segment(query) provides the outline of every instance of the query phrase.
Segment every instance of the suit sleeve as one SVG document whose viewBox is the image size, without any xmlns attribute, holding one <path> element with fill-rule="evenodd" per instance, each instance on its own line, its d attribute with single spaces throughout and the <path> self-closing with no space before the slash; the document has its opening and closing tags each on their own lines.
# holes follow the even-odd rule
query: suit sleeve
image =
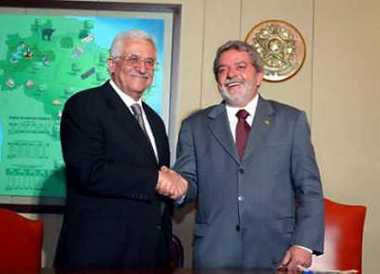
<svg viewBox="0 0 380 274">
<path fill-rule="evenodd" d="M 173 168 L 176 172 L 180 173 L 189 183 L 189 187 L 184 202 L 190 202 L 197 198 L 197 171 L 196 156 L 194 138 L 192 131 L 190 121 L 186 120 L 182 123 L 178 139 L 175 164 Z"/>
<path fill-rule="evenodd" d="M 292 147 L 291 166 L 292 178 L 295 191 L 297 208 L 296 211 L 296 228 L 293 240 L 293 244 L 303 246 L 313 250 L 313 253 L 318 255 L 323 253 L 324 229 L 324 212 L 322 188 L 319 171 L 315 158 L 314 150 L 311 142 L 310 133 L 310 129 L 304 112 L 301 113 L 296 120 Z"/>
<path fill-rule="evenodd" d="M 66 104 L 63 113 L 61 123 L 61 140 L 63 156 L 66 166 L 66 171 L 68 187 L 75 188 L 78 192 L 104 197 L 127 198 L 139 200 L 150 200 L 153 198 L 158 177 L 158 171 L 156 167 L 148 166 L 144 167 L 132 165 L 128 158 L 124 161 L 115 161 L 107 157 L 105 147 L 107 144 L 104 135 L 104 128 L 102 127 L 98 117 L 94 114 L 96 106 L 84 100 L 78 100 L 79 98 L 74 96 Z"/>
</svg>

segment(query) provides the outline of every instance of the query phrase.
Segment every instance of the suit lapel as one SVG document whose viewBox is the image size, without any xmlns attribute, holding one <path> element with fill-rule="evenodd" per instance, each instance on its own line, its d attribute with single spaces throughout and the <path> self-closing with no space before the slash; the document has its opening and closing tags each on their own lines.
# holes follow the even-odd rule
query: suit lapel
<svg viewBox="0 0 380 274">
<path fill-rule="evenodd" d="M 272 124 L 273 116 L 275 112 L 271 105 L 268 101 L 264 99 L 260 95 L 257 107 L 250 134 L 249 134 L 247 146 L 244 155 L 243 159 L 249 157 L 254 151 L 256 149 L 260 147 L 264 144 Z"/>
<path fill-rule="evenodd" d="M 141 150 L 141 152 L 146 154 L 148 159 L 152 159 L 156 164 L 156 159 L 151 145 L 149 139 L 142 130 L 139 125 L 137 121 L 133 115 L 128 108 L 117 94 L 109 83 L 105 83 L 104 95 L 106 98 L 106 103 L 109 108 L 113 113 L 115 121 L 119 123 L 121 127 L 125 129 L 124 133 L 125 132 L 136 145 L 136 148 Z"/>
<path fill-rule="evenodd" d="M 220 104 L 214 108 L 210 111 L 208 116 L 209 120 L 209 128 L 212 133 L 223 148 L 238 164 L 240 161 L 229 125 L 229 121 L 228 121 L 226 109 L 224 104 Z"/>
</svg>

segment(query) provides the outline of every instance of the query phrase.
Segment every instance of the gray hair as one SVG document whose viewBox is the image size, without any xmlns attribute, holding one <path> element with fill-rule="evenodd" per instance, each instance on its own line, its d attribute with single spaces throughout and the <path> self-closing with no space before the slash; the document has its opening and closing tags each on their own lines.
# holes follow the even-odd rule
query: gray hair
<svg viewBox="0 0 380 274">
<path fill-rule="evenodd" d="M 229 41 L 228 41 L 218 48 L 215 59 L 214 58 L 213 69 L 214 75 L 216 80 L 218 80 L 218 73 L 219 61 L 221 56 L 224 52 L 229 50 L 234 49 L 238 51 L 243 51 L 248 53 L 251 59 L 251 63 L 255 68 L 257 72 L 263 72 L 263 65 L 260 57 L 256 50 L 250 45 L 248 43 L 238 40 L 231 40 Z"/>
<path fill-rule="evenodd" d="M 140 30 L 132 30 L 125 32 L 121 32 L 116 35 L 112 42 L 110 50 L 110 57 L 113 58 L 118 57 L 122 55 L 123 48 L 125 44 L 125 40 L 144 40 L 152 44 L 153 48 L 156 50 L 155 42 L 151 36 L 145 32 Z"/>
</svg>

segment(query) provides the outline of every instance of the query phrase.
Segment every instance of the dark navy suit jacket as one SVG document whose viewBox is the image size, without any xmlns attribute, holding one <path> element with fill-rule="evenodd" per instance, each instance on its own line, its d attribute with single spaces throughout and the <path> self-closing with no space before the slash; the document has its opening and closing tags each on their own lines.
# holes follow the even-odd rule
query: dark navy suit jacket
<svg viewBox="0 0 380 274">
<path fill-rule="evenodd" d="M 159 161 L 157 161 L 148 138 L 144 134 L 134 117 L 108 82 L 102 86 L 77 93 L 68 100 L 64 108 L 61 124 L 61 139 L 63 155 L 66 167 L 67 185 L 66 207 L 63 224 L 57 248 L 55 264 L 58 268 L 76 269 L 91 268 L 108 268 L 160 267 L 168 263 L 168 248 L 171 235 L 171 224 L 170 217 L 171 205 L 169 200 L 157 195 L 155 191 L 160 166 L 169 164 L 169 146 L 164 123 L 152 109 L 143 103 L 143 107 L 152 129 L 157 146 Z"/>
</svg>

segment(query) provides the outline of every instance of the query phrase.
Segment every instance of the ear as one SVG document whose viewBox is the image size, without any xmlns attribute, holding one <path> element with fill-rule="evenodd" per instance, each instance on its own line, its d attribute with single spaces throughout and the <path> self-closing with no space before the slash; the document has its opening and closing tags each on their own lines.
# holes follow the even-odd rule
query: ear
<svg viewBox="0 0 380 274">
<path fill-rule="evenodd" d="M 109 58 L 107 62 L 108 64 L 108 69 L 111 75 L 112 75 L 115 70 L 115 62 L 111 59 L 113 58 Z"/>
<path fill-rule="evenodd" d="M 256 83 L 257 87 L 260 87 L 262 83 L 264 76 L 264 71 L 263 71 L 256 73 L 256 77 L 257 79 Z"/>
</svg>

